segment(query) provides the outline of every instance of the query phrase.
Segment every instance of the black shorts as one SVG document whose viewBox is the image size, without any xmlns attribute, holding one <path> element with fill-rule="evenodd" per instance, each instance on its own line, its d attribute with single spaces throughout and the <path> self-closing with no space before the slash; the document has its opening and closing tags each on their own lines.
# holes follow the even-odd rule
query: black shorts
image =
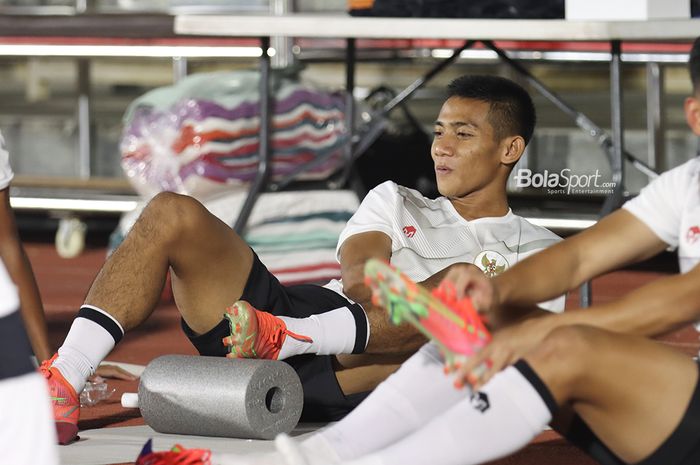
<svg viewBox="0 0 700 465">
<path fill-rule="evenodd" d="M 361 353 L 365 346 L 359 342 L 366 340 L 367 323 L 363 309 L 357 304 L 351 303 L 341 295 L 331 290 L 315 285 L 297 285 L 285 287 L 267 270 L 255 253 L 253 264 L 241 298 L 258 309 L 263 309 L 275 315 L 302 318 L 323 313 L 341 307 L 348 307 L 355 318 L 358 344 L 352 353 Z M 345 396 L 338 384 L 334 368 L 335 356 L 306 354 L 288 358 L 284 361 L 293 367 L 300 377 L 304 392 L 304 406 L 301 421 L 320 422 L 334 421 L 343 417 L 358 405 L 367 396 L 368 392 Z M 222 343 L 222 338 L 229 335 L 230 331 L 228 321 L 223 319 L 218 325 L 206 333 L 198 336 L 182 321 L 182 329 L 201 355 L 212 356 L 226 356 L 227 349 Z"/>
<path fill-rule="evenodd" d="M 678 426 L 664 443 L 648 457 L 635 465 L 700 465 L 700 380 L 695 389 L 685 413 Z M 582 449 L 602 465 L 626 465 L 623 461 L 607 448 L 582 420 L 578 415 L 574 420 L 566 436 L 568 440 Z"/>
</svg>

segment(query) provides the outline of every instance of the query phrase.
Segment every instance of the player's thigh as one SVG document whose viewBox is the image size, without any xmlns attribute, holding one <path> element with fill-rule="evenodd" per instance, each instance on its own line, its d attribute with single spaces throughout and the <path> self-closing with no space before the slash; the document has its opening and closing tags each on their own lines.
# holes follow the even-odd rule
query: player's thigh
<svg viewBox="0 0 700 465">
<path fill-rule="evenodd" d="M 604 443 L 619 456 L 629 463 L 635 463 L 651 454 L 670 436 L 682 419 L 695 389 L 698 377 L 698 367 L 690 357 L 662 344 L 640 337 L 618 334 L 587 327 L 575 327 L 561 336 L 571 347 L 572 354 L 561 356 L 572 372 L 563 377 L 574 409 Z M 538 373 L 542 371 L 543 379 L 556 378 L 557 373 L 547 373 L 546 366 L 538 366 L 536 360 L 532 365 Z"/>
<path fill-rule="evenodd" d="M 203 332 L 210 329 L 220 321 L 225 308 L 239 299 L 247 282 L 253 259 L 253 254 L 249 246 L 226 224 L 210 213 L 200 204 L 192 199 L 185 199 L 183 209 L 183 233 L 174 249 L 170 253 L 171 274 L 174 298 L 183 316 L 192 329 L 198 332 Z"/>
</svg>

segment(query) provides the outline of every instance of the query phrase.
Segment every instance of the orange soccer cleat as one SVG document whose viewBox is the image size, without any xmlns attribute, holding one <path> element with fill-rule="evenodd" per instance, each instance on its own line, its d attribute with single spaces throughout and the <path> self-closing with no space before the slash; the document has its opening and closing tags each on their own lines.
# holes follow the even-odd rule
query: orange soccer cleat
<svg viewBox="0 0 700 465">
<path fill-rule="evenodd" d="M 53 358 L 43 361 L 39 369 L 41 374 L 47 381 L 49 389 L 51 402 L 53 409 L 55 422 L 59 444 L 64 445 L 74 441 L 77 437 L 78 429 L 77 425 L 80 413 L 80 402 L 79 397 L 72 386 L 68 383 L 58 369 L 51 366 L 58 354 L 54 354 Z"/>
<path fill-rule="evenodd" d="M 247 302 L 240 300 L 227 308 L 224 317 L 228 320 L 230 327 L 230 335 L 222 339 L 222 343 L 229 349 L 228 358 L 255 358 L 277 360 L 284 342 L 287 336 L 306 342 L 313 342 L 311 338 L 288 331 L 286 324 L 279 318 L 267 312 L 257 310 Z"/>
</svg>

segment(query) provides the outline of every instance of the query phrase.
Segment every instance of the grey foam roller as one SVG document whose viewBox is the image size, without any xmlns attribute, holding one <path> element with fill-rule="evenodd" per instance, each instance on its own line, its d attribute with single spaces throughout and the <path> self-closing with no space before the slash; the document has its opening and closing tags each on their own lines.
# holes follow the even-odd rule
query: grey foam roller
<svg viewBox="0 0 700 465">
<path fill-rule="evenodd" d="M 180 434 L 258 439 L 271 439 L 281 433 L 287 433 L 295 427 L 300 417 L 303 405 L 303 391 L 298 375 L 288 364 L 279 361 L 178 355 L 167 355 L 155 359 L 148 364 L 140 379 L 138 394 L 139 407 L 146 424 L 158 432 Z"/>
</svg>

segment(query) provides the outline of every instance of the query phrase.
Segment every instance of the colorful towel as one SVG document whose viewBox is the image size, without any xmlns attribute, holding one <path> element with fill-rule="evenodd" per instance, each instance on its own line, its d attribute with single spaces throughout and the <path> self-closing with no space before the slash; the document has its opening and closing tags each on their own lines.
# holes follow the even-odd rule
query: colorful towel
<svg viewBox="0 0 700 465">
<path fill-rule="evenodd" d="M 162 190 L 188 194 L 202 200 L 218 193 L 242 188 L 256 176 L 258 170 L 260 141 L 259 94 L 259 74 L 256 70 L 198 74 L 187 77 L 175 85 L 154 90 L 135 100 L 126 112 L 121 143 L 122 167 L 137 191 L 148 199 Z M 272 73 L 271 87 L 273 95 L 271 131 L 272 180 L 282 178 L 306 163 L 316 162 L 298 177 L 302 180 L 325 179 L 343 163 L 343 149 L 348 139 L 345 117 L 345 94 L 325 91 L 301 82 L 281 70 Z"/>
</svg>

